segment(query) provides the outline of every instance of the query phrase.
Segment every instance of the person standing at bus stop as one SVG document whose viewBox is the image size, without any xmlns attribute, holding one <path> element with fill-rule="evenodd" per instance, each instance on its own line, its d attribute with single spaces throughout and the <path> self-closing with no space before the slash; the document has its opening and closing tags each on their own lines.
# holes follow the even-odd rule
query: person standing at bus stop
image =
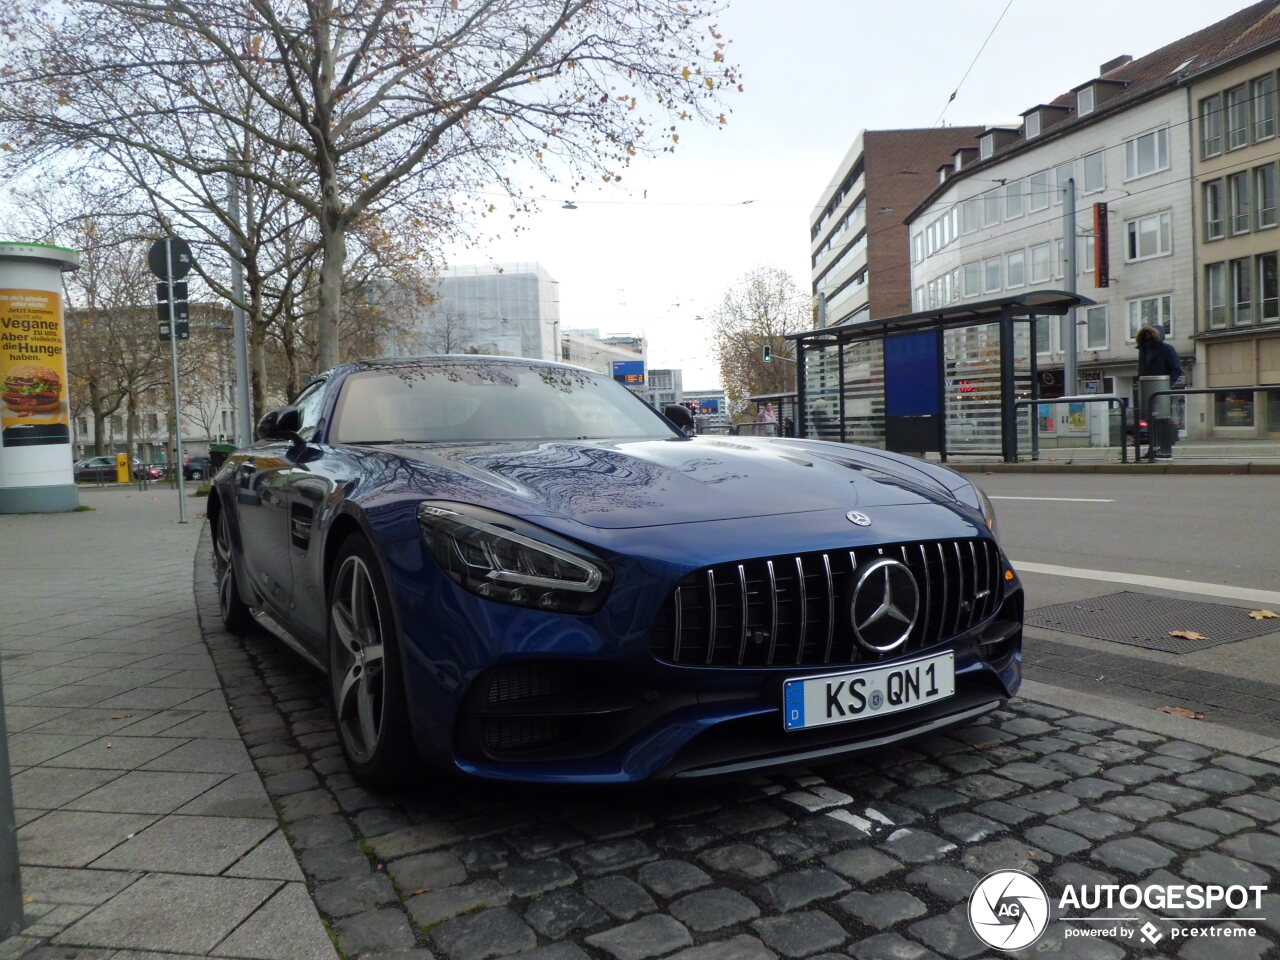
<svg viewBox="0 0 1280 960">
<path fill-rule="evenodd" d="M 763 433 L 767 436 L 771 436 L 776 435 L 778 418 L 772 402 L 766 402 L 763 407 L 760 413 L 760 419 L 764 424 Z"/>
<path fill-rule="evenodd" d="M 1162 330 L 1155 325 L 1146 325 L 1139 330 L 1135 338 L 1138 351 L 1138 378 L 1168 376 L 1172 387 L 1180 387 L 1185 385 L 1184 375 L 1179 356 L 1173 346 L 1165 341 Z M 1157 399 L 1157 408 L 1164 411 L 1158 418 L 1152 410 L 1147 412 L 1152 425 L 1151 440 L 1151 459 L 1171 460 L 1174 426 L 1168 412 L 1169 397 Z"/>
</svg>

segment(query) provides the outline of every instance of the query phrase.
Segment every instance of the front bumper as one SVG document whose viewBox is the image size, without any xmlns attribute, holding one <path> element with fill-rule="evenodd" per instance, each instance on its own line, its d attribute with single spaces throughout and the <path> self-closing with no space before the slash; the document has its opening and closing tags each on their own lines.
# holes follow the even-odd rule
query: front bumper
<svg viewBox="0 0 1280 960">
<path fill-rule="evenodd" d="M 825 759 L 880 746 L 971 719 L 1015 694 L 1021 682 L 1023 592 L 1017 580 L 1001 582 L 1001 599 L 994 615 L 944 642 L 909 651 L 902 660 L 951 649 L 955 653 L 956 691 L 951 698 L 893 715 L 787 733 L 782 725 L 782 688 L 784 680 L 847 669 L 840 663 L 801 667 L 686 666 L 660 661 L 649 646 L 656 612 L 686 569 L 637 558 L 614 559 L 615 591 L 599 614 L 588 617 L 559 615 L 496 604 L 468 593 L 441 576 L 417 545 L 406 542 L 388 560 L 403 635 L 411 717 L 420 751 L 430 759 L 485 778 L 543 782 L 630 782 L 653 778 L 712 776 Z"/>
</svg>

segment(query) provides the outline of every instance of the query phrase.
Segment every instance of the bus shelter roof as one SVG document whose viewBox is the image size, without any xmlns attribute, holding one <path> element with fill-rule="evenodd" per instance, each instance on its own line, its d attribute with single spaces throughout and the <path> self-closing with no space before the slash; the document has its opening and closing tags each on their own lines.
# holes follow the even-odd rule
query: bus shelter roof
<svg viewBox="0 0 1280 960">
<path fill-rule="evenodd" d="M 1077 294 L 1059 290 L 1040 290 L 1009 296 L 951 306 L 847 325 L 829 327 L 785 335 L 788 340 L 833 340 L 837 342 L 923 330 L 966 326 L 997 321 L 1005 317 L 1022 318 L 1045 315 L 1063 315 L 1074 307 L 1095 305 L 1095 301 Z"/>
</svg>

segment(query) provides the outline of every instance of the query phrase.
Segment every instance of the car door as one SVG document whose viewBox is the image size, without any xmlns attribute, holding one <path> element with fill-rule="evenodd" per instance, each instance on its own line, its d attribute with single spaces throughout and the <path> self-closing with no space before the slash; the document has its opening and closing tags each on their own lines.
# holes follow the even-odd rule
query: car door
<svg viewBox="0 0 1280 960">
<path fill-rule="evenodd" d="M 326 445 L 316 442 L 323 434 L 325 414 L 333 406 L 327 391 L 299 397 L 300 435 L 308 444 L 294 459 L 293 467 L 285 477 L 285 492 L 288 512 L 289 548 L 295 606 L 291 614 L 299 635 L 323 661 L 327 626 L 326 585 L 323 581 L 323 567 L 314 550 L 319 548 L 316 526 L 333 490 L 351 475 L 350 469 L 344 469 L 345 460 Z"/>
<path fill-rule="evenodd" d="M 289 543 L 290 536 L 286 489 L 289 475 L 294 470 L 294 444 L 287 440 L 264 439 L 232 455 L 236 493 L 236 511 L 245 571 L 258 597 L 264 601 L 276 617 L 288 624 L 293 618 L 296 605 L 292 590 L 293 582 Z M 295 405 L 321 402 L 325 385 L 322 381 L 308 386 L 297 398 Z"/>
</svg>

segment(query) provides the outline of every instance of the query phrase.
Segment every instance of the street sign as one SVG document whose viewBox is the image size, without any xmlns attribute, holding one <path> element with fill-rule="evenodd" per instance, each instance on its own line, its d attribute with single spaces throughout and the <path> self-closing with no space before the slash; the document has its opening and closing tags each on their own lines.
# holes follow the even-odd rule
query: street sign
<svg viewBox="0 0 1280 960">
<path fill-rule="evenodd" d="M 163 320 L 158 325 L 158 336 L 161 341 L 167 341 L 171 340 L 171 329 L 170 324 L 167 320 Z"/>
<path fill-rule="evenodd" d="M 156 241 L 149 250 L 148 261 L 152 273 L 161 280 L 177 281 L 188 275 L 193 262 L 192 252 L 188 244 L 179 238 L 165 237 Z M 170 275 L 169 267 L 172 263 L 172 275 Z"/>
<path fill-rule="evenodd" d="M 184 301 L 188 300 L 188 284 L 185 282 L 177 282 L 170 284 L 164 280 L 156 284 L 156 296 L 158 301 L 166 303 L 169 299 L 169 289 L 172 285 L 173 297 L 175 301 Z"/>
</svg>

